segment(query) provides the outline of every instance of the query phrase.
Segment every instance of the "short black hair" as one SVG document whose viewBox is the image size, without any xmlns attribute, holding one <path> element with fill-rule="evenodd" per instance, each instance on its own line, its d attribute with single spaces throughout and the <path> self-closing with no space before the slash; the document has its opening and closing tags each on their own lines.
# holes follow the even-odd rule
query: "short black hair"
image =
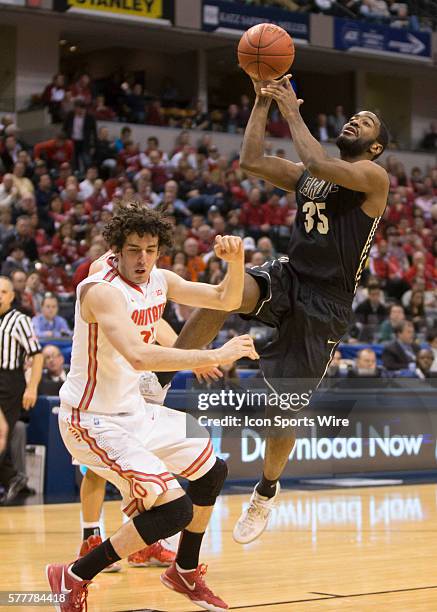
<svg viewBox="0 0 437 612">
<path fill-rule="evenodd" d="M 389 143 L 390 139 L 389 131 L 387 127 L 381 118 L 376 115 L 380 123 L 380 127 L 378 136 L 376 140 L 377 143 L 381 144 L 383 148 L 381 152 L 373 157 L 373 160 L 377 159 L 384 151 L 387 147 Z"/>
<path fill-rule="evenodd" d="M 124 245 L 127 237 L 131 234 L 135 233 L 142 237 L 147 234 L 158 237 L 158 248 L 165 246 L 171 248 L 173 244 L 173 226 L 165 217 L 161 212 L 148 208 L 146 204 L 138 200 L 129 200 L 120 203 L 119 209 L 106 226 L 103 232 L 103 236 L 111 248 L 120 252 Z"/>
<path fill-rule="evenodd" d="M 413 322 L 407 319 L 403 320 L 405 321 L 402 321 L 395 326 L 393 327 L 393 331 L 394 331 L 396 335 L 398 335 L 403 332 L 406 327 L 409 326 L 414 326 Z"/>
</svg>

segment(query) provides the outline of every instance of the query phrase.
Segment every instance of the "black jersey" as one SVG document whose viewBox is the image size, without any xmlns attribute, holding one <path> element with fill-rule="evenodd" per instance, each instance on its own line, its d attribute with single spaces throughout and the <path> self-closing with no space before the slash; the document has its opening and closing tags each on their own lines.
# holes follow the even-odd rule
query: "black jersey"
<svg viewBox="0 0 437 612">
<path fill-rule="evenodd" d="M 301 280 L 307 280 L 321 288 L 325 287 L 341 296 L 352 299 L 359 281 L 379 222 L 381 217 L 372 218 L 365 214 L 361 208 L 365 198 L 365 194 L 347 189 L 341 186 L 311 176 L 306 170 L 297 182 L 296 191 L 297 211 L 288 248 L 289 264 Z"/>
</svg>

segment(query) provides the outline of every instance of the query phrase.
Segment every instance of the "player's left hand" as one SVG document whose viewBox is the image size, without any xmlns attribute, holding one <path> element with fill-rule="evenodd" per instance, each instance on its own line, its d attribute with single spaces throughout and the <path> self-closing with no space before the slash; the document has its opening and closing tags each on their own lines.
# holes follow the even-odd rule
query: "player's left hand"
<svg viewBox="0 0 437 612">
<path fill-rule="evenodd" d="M 218 235 L 215 239 L 214 250 L 217 257 L 227 262 L 235 262 L 244 257 L 243 243 L 240 237 L 232 236 L 222 236 Z"/>
<path fill-rule="evenodd" d="M 205 382 L 206 383 L 211 382 L 218 381 L 223 375 L 222 371 L 217 367 L 213 366 L 207 366 L 193 369 L 193 372 L 196 376 L 198 382 L 201 383 Z"/>
<path fill-rule="evenodd" d="M 261 92 L 263 96 L 269 97 L 277 102 L 280 111 L 284 118 L 291 117 L 289 116 L 299 112 L 299 108 L 303 103 L 303 99 L 298 99 L 290 82 L 291 74 L 287 74 L 279 80 L 271 82 L 261 89 Z"/>
<path fill-rule="evenodd" d="M 37 399 L 37 390 L 29 387 L 26 387 L 25 391 L 23 395 L 22 402 L 23 409 L 27 411 L 34 407 L 35 404 Z"/>
</svg>

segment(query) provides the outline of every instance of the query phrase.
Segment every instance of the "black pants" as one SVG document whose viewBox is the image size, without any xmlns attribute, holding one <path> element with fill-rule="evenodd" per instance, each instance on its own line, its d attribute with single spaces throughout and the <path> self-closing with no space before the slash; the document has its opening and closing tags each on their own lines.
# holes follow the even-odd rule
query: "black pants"
<svg viewBox="0 0 437 612">
<path fill-rule="evenodd" d="M 26 385 L 23 369 L 11 371 L 0 370 L 0 407 L 3 412 L 9 427 L 8 438 L 8 443 L 6 449 L 0 456 L 0 484 L 7 487 L 10 481 L 17 473 L 16 469 L 9 458 L 10 454 L 8 451 L 10 440 L 14 427 L 20 416 L 22 407 L 22 400 Z"/>
</svg>

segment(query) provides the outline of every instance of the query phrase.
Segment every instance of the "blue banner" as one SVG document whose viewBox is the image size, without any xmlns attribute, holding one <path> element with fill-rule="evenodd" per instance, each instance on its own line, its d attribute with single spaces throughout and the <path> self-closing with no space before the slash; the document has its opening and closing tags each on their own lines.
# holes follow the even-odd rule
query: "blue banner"
<svg viewBox="0 0 437 612">
<path fill-rule="evenodd" d="M 309 41 L 309 17 L 307 14 L 293 13 L 280 9 L 268 7 L 247 6 L 228 1 L 212 0 L 203 0 L 202 13 L 202 29 L 208 31 L 215 31 L 220 29 L 241 31 L 242 32 L 257 24 L 266 22 L 273 23 L 281 27 L 285 30 L 295 39 L 305 41 Z"/>
<path fill-rule="evenodd" d="M 357 48 L 377 52 L 387 52 L 396 54 L 402 56 L 430 59 L 432 57 L 431 46 L 431 34 L 428 32 L 421 32 L 406 30 L 408 29 L 394 28 L 377 24 L 371 24 L 361 21 L 354 21 L 337 18 L 335 20 L 335 48 L 341 50 L 348 50 L 353 48 Z"/>
</svg>

